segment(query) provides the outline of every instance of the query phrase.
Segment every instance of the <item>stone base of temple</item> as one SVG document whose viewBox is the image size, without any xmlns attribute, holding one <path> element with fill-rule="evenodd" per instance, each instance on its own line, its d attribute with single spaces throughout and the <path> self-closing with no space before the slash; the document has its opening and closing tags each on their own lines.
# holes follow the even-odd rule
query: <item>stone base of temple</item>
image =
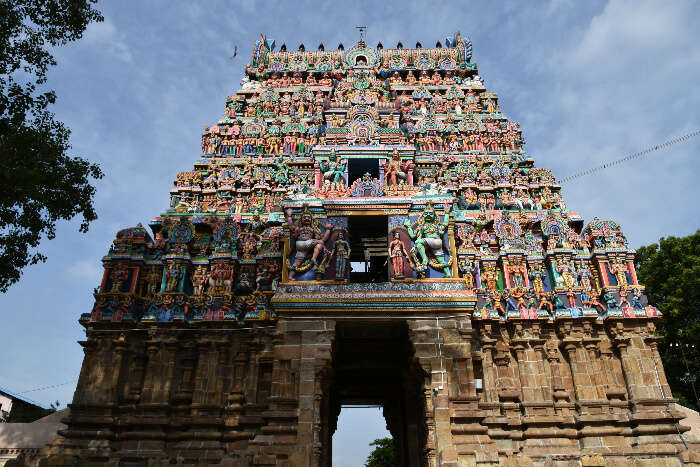
<svg viewBox="0 0 700 467">
<path fill-rule="evenodd" d="M 594 319 L 514 320 L 502 323 L 473 320 L 466 315 L 436 313 L 431 316 L 330 316 L 320 317 L 280 316 L 278 321 L 244 326 L 218 322 L 217 327 L 156 325 L 133 329 L 115 323 L 90 326 L 84 343 L 85 361 L 63 435 L 26 465 L 136 465 L 331 466 L 331 441 L 342 404 L 370 403 L 383 405 L 387 425 L 395 440 L 400 465 L 409 466 L 659 466 L 700 465 L 700 443 L 678 422 L 684 415 L 674 408 L 648 319 L 599 321 Z"/>
</svg>

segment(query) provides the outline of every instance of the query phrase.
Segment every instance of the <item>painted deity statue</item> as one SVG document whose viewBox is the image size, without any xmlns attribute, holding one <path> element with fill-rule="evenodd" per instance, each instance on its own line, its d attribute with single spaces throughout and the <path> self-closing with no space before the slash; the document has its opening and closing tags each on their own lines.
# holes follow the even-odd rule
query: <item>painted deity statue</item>
<svg viewBox="0 0 700 467">
<path fill-rule="evenodd" d="M 294 281 L 295 273 L 302 270 L 302 265 L 310 259 L 311 263 L 309 266 L 316 264 L 318 257 L 324 249 L 324 245 L 330 236 L 333 226 L 330 222 L 325 225 L 326 230 L 320 239 L 319 234 L 314 227 L 314 220 L 306 205 L 296 226 L 292 218 L 291 209 L 287 211 L 287 219 L 292 238 L 294 240 L 295 250 L 294 260 L 289 269 L 289 279 Z"/>
<path fill-rule="evenodd" d="M 212 268 L 209 274 L 209 292 L 226 293 L 230 293 L 232 288 L 234 268 L 222 261 L 212 266 Z"/>
<path fill-rule="evenodd" d="M 401 279 L 405 277 L 404 258 L 408 259 L 409 257 L 404 244 L 400 237 L 400 233 L 396 230 L 393 235 L 393 239 L 388 248 L 388 252 L 392 267 L 392 277 L 396 279 Z"/>
<path fill-rule="evenodd" d="M 409 219 L 407 219 L 404 224 L 408 231 L 409 236 L 414 242 L 414 249 L 418 252 L 423 270 L 427 269 L 429 259 L 426 250 L 426 246 L 447 278 L 452 276 L 449 264 L 445 261 L 444 254 L 443 236 L 449 224 L 449 206 L 445 204 L 445 212 L 444 221 L 441 223 L 432 203 L 429 203 L 419 218 L 417 228 L 414 230 Z"/>
<path fill-rule="evenodd" d="M 179 291 L 180 287 L 180 280 L 184 277 L 185 271 L 184 266 L 179 265 L 175 263 L 171 263 L 165 271 L 166 284 L 165 291 L 168 292 Z"/>
<path fill-rule="evenodd" d="M 484 299 L 485 303 L 481 310 L 482 316 L 487 317 L 492 317 L 496 318 L 501 317 L 505 317 L 506 311 L 501 302 L 501 296 L 498 292 L 494 291 L 487 291 L 484 295 Z"/>
<path fill-rule="evenodd" d="M 391 159 L 385 161 L 383 165 L 385 173 L 384 178 L 386 185 L 395 185 L 403 180 L 404 184 L 407 180 L 407 171 L 409 170 L 410 162 L 405 161 L 401 162 L 397 149 L 394 149 Z"/>
<path fill-rule="evenodd" d="M 535 293 L 544 293 L 544 280 L 546 272 L 542 264 L 537 263 L 532 266 L 531 275 L 530 273 L 532 286 Z"/>
<path fill-rule="evenodd" d="M 145 277 L 146 285 L 146 291 L 148 295 L 152 295 L 158 292 L 160 289 L 162 278 L 162 272 L 154 267 L 149 269 Z"/>
<path fill-rule="evenodd" d="M 572 261 L 568 261 L 564 259 L 563 261 L 557 261 L 556 266 L 556 272 L 560 275 L 556 279 L 556 285 L 559 287 L 563 286 L 567 287 L 571 287 L 576 285 L 576 278 L 575 274 L 576 270 Z"/>
<path fill-rule="evenodd" d="M 644 307 L 641 302 L 642 296 L 642 289 L 639 287 L 635 287 L 632 291 L 632 299 L 630 302 L 630 306 L 635 309 L 644 309 Z"/>
<path fill-rule="evenodd" d="M 618 258 L 612 261 L 609 266 L 610 272 L 613 273 L 618 283 L 618 286 L 623 287 L 627 286 L 628 284 L 626 275 L 628 271 L 627 266 L 624 260 Z"/>
<path fill-rule="evenodd" d="M 579 282 L 583 292 L 590 295 L 593 291 L 593 282 L 592 284 L 590 269 L 584 263 L 580 262 L 577 270 L 577 274 L 579 277 Z"/>
<path fill-rule="evenodd" d="M 127 279 L 129 275 L 127 267 L 119 266 L 114 268 L 113 268 L 110 274 L 110 278 L 113 283 L 112 287 L 111 292 L 120 292 L 122 285 Z"/>
<path fill-rule="evenodd" d="M 324 179 L 332 183 L 336 183 L 344 181 L 345 173 L 345 163 L 337 160 L 337 156 L 334 149 L 331 152 L 327 161 L 320 161 L 319 165 L 320 169 L 323 174 Z"/>
<path fill-rule="evenodd" d="M 341 280 L 345 279 L 347 267 L 347 263 L 351 252 L 349 243 L 345 239 L 345 231 L 340 230 L 334 244 L 333 250 L 331 256 L 336 257 L 336 280 Z"/>
<path fill-rule="evenodd" d="M 198 265 L 195 270 L 192 277 L 192 281 L 194 289 L 193 294 L 196 295 L 201 295 L 203 292 L 207 277 L 207 272 L 205 266 Z"/>
<path fill-rule="evenodd" d="M 473 289 L 475 285 L 474 282 L 474 273 L 476 269 L 474 264 L 471 259 L 465 257 L 460 260 L 458 265 L 461 273 L 465 281 L 465 285 L 467 289 Z"/>
<path fill-rule="evenodd" d="M 483 266 L 482 280 L 485 284 L 488 291 L 493 292 L 497 289 L 498 275 L 495 265 L 488 263 Z"/>
<path fill-rule="evenodd" d="M 273 175 L 274 173 L 273 179 L 276 185 L 283 186 L 289 183 L 290 173 L 290 169 L 288 164 L 284 161 L 283 157 L 279 156 L 275 161 L 273 165 L 274 170 Z"/>
</svg>

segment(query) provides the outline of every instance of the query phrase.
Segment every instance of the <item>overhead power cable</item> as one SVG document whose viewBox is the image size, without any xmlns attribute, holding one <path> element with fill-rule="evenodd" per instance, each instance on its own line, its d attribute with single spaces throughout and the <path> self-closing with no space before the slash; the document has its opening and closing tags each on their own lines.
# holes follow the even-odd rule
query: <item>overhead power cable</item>
<svg viewBox="0 0 700 467">
<path fill-rule="evenodd" d="M 639 152 L 632 154 L 620 159 L 605 163 L 605 164 L 565 177 L 556 181 L 557 184 L 562 184 L 572 180 L 604 170 L 620 164 L 643 156 L 656 151 L 667 148 L 671 146 L 688 140 L 699 135 L 700 135 L 700 129 L 675 139 L 670 140 L 658 145 L 651 147 Z"/>
<path fill-rule="evenodd" d="M 72 380 L 62 383 L 50 385 L 32 389 L 18 393 L 21 394 L 26 394 L 31 392 L 35 392 L 59 387 L 76 382 L 78 380 L 76 379 L 72 379 Z"/>
</svg>

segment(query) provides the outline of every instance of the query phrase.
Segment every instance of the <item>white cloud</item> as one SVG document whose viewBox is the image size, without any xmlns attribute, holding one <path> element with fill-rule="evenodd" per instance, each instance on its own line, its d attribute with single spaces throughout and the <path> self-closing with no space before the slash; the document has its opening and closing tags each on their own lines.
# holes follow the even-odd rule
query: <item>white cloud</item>
<svg viewBox="0 0 700 467">
<path fill-rule="evenodd" d="M 107 16 L 104 21 L 100 23 L 94 23 L 89 26 L 85 33 L 83 40 L 86 44 L 98 48 L 122 62 L 129 63 L 133 62 L 133 57 L 125 36 L 114 24 Z"/>
<path fill-rule="evenodd" d="M 618 70 L 626 71 L 626 65 L 633 60 L 637 65 L 650 64 L 658 60 L 666 60 L 669 54 L 674 55 L 684 49 L 684 38 L 690 39 L 688 27 L 693 27 L 689 22 L 689 13 L 693 6 L 687 2 L 678 1 L 661 6 L 658 2 L 644 1 L 614 0 L 607 4 L 601 14 L 593 18 L 588 29 L 579 46 L 571 55 L 572 63 L 579 66 L 581 70 L 589 70 L 593 72 L 602 65 L 608 67 L 618 66 Z M 645 68 L 644 72 L 654 71 Z"/>
<path fill-rule="evenodd" d="M 72 264 L 67 270 L 68 273 L 72 278 L 80 280 L 82 279 L 94 282 L 98 285 L 101 280 L 103 271 L 102 265 L 91 258 L 89 259 L 79 260 Z"/>
</svg>

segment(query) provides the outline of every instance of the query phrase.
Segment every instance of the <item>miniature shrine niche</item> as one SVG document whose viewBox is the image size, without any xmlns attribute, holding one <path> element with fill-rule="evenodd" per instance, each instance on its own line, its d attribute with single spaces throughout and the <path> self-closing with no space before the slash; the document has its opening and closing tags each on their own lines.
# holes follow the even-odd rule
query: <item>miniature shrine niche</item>
<svg viewBox="0 0 700 467">
<path fill-rule="evenodd" d="M 629 461 L 634 458 L 680 459 L 678 431 L 671 425 L 667 403 L 672 400 L 655 348 L 654 321 L 659 312 L 648 303 L 634 270 L 634 253 L 617 221 L 604 219 L 585 220 L 567 206 L 553 172 L 538 166 L 527 151 L 521 125 L 505 116 L 499 95 L 487 88 L 472 57 L 472 42 L 457 32 L 437 48 L 371 47 L 362 40 L 348 48 L 291 51 L 263 35 L 256 43 L 239 90 L 226 97 L 222 116 L 204 129 L 192 169 L 177 173 L 163 212 L 148 224 L 120 230 L 103 261 L 104 271 L 92 311 L 79 318 L 87 333 L 85 361 L 65 434 L 65 447 L 54 446 L 54 454 L 100 462 L 117 459 L 204 462 L 232 461 L 232 465 L 330 465 L 330 442 L 342 403 L 349 401 L 382 404 L 402 465 L 495 465 L 527 458 L 530 463 Z"/>
</svg>

